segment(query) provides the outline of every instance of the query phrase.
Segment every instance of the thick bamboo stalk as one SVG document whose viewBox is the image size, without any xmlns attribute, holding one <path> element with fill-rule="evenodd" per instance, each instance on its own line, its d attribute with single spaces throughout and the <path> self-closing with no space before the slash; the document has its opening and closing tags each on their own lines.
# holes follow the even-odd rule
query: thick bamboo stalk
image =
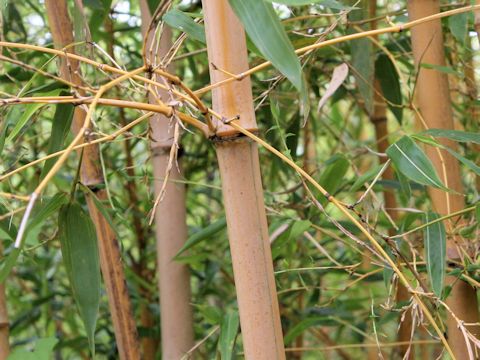
<svg viewBox="0 0 480 360">
<path fill-rule="evenodd" d="M 7 308 L 7 302 L 5 288 L 5 284 L 0 284 L 0 360 L 6 360 L 8 356 L 10 351 L 9 340 L 9 320 Z M 0 242 L 0 253 L 2 253 L 3 249 Z"/>
<path fill-rule="evenodd" d="M 140 359 L 140 355 L 137 332 L 128 295 L 119 245 L 113 230 L 96 206 L 91 196 L 87 195 L 87 203 L 92 220 L 95 226 L 99 243 L 100 263 L 109 303 L 119 355 L 119 359 L 130 360 Z M 71 22 L 69 17 L 67 5 L 64 0 L 46 0 L 45 2 L 49 23 L 56 48 L 62 48 L 74 42 Z M 106 191 L 100 188 L 104 183 L 100 164 L 98 146 L 92 145 L 84 149 L 84 153 L 80 179 L 83 184 L 91 189 L 100 200 L 105 200 L 107 196 Z M 76 84 L 81 84 L 80 69 L 77 62 L 71 59 L 61 63 L 61 73 L 62 77 Z M 76 107 L 72 129 L 77 134 L 84 121 L 85 112 L 82 108 Z"/>
<path fill-rule="evenodd" d="M 182 180 L 181 167 L 181 157 L 171 168 L 163 199 L 158 205 L 155 215 L 155 225 L 157 248 L 157 258 L 161 322 L 162 350 L 162 358 L 167 359 L 179 359 L 194 346 L 193 320 L 191 301 L 190 275 L 188 266 L 174 261 L 173 259 L 187 239 L 185 185 L 177 180 Z M 152 159 L 154 178 L 155 197 L 159 196 L 169 164 L 170 149 L 173 145 L 174 134 L 171 122 L 164 115 L 156 114 L 150 119 Z M 147 50 L 147 60 L 156 65 L 155 59 L 160 61 L 171 45 L 171 31 L 168 27 L 164 27 L 161 37 L 159 51 L 152 54 L 149 50 L 155 35 L 151 32 L 146 42 Z M 140 2 L 142 17 L 142 30 L 145 37 L 151 18 L 146 0 Z M 164 101 L 168 102 L 168 92 L 161 90 L 155 95 Z M 155 97 L 150 94 L 150 103 L 156 103 Z M 173 72 L 173 67 L 169 67 L 168 71 Z"/>
<path fill-rule="evenodd" d="M 419 107 L 427 127 L 434 128 L 453 129 L 454 125 L 450 101 L 448 80 L 445 74 L 432 69 L 421 68 L 419 63 L 425 63 L 443 66 L 445 62 L 445 57 L 441 24 L 438 19 L 412 28 L 412 46 L 416 65 L 419 72 L 416 88 Z M 454 285 L 451 293 L 447 300 L 448 305 L 458 318 L 468 323 L 478 323 L 478 306 L 475 291 L 471 286 L 464 282 L 459 280 Z M 458 162 L 451 155 L 444 151 L 441 152 L 442 156 L 434 149 L 430 147 L 425 150 L 437 171 L 445 181 L 447 186 L 461 194 L 463 190 Z M 443 215 L 462 209 L 464 205 L 463 196 L 429 188 L 430 195 L 434 210 Z M 467 348 L 464 337 L 455 319 L 449 315 L 447 319 L 448 335 L 448 340 L 456 357 L 460 359 L 468 358 Z M 439 9 L 439 2 L 435 0 L 408 0 L 408 12 L 412 20 L 438 13 Z M 459 245 L 468 251 L 467 244 L 460 238 L 447 240 L 447 255 L 454 260 L 462 256 L 457 251 Z M 444 145 L 455 148 L 455 143 L 447 140 L 441 140 Z M 468 327 L 475 336 L 479 334 L 479 327 Z M 449 279 L 448 283 L 452 283 L 454 279 Z"/>
<path fill-rule="evenodd" d="M 257 145 L 222 123 L 217 123 L 216 147 L 222 181 L 223 193 L 236 289 L 245 355 L 246 359 L 285 359 L 285 355 L 275 283 L 264 202 Z M 211 82 L 215 83 L 226 78 L 225 73 L 216 69 L 222 69 L 232 73 L 240 73 L 248 69 L 247 51 L 244 30 L 226 0 L 209 0 L 203 2 L 207 40 L 207 48 L 210 67 Z M 239 115 L 241 126 L 253 130 L 257 129 L 253 105 L 250 78 L 246 77 L 242 80 L 213 90 L 213 109 L 227 118 Z"/>
</svg>

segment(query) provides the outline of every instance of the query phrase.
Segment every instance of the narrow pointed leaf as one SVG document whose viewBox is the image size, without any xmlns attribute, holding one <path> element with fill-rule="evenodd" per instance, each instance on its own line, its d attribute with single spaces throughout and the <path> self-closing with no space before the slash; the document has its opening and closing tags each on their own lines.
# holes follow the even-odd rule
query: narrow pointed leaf
<svg viewBox="0 0 480 360">
<path fill-rule="evenodd" d="M 337 10 L 343 10 L 351 8 L 351 7 L 343 5 L 338 1 L 334 0 L 265 0 L 269 2 L 274 2 L 280 4 L 288 5 L 293 6 L 300 6 L 314 4 L 325 6 L 325 7 Z"/>
<path fill-rule="evenodd" d="M 36 113 L 36 111 L 46 104 L 32 103 L 34 104 L 29 104 L 25 106 L 25 109 L 22 114 L 20 118 L 16 122 L 14 127 L 11 132 L 8 136 L 6 140 L 7 143 L 10 142 L 16 138 L 20 132 L 28 122 L 32 116 Z M 46 93 L 40 94 L 35 95 L 37 96 L 56 96 L 60 93 L 61 89 L 56 89 Z"/>
<path fill-rule="evenodd" d="M 420 133 L 425 135 L 430 135 L 434 137 L 447 138 L 454 141 L 461 142 L 472 142 L 480 145 L 480 133 L 467 132 L 463 131 L 456 130 L 438 129 L 430 129 Z"/>
<path fill-rule="evenodd" d="M 420 147 L 416 145 L 414 141 L 408 136 L 403 136 L 401 139 L 389 146 L 386 152 L 388 156 L 396 166 L 397 170 L 411 180 L 417 182 L 417 183 L 447 190 L 440 180 L 432 164 Z"/>
<path fill-rule="evenodd" d="M 288 37 L 271 4 L 264 1 L 254 0 L 229 0 L 230 5 L 242 23 L 251 40 L 262 54 L 284 75 L 289 79 L 299 92 L 304 91 L 304 83 L 302 77 L 302 72 L 300 62 Z"/>
<path fill-rule="evenodd" d="M 376 77 L 380 84 L 383 94 L 388 102 L 389 109 L 391 110 L 400 124 L 402 123 L 403 112 L 402 103 L 403 102 L 399 77 L 395 67 L 388 56 L 384 55 L 380 55 L 375 62 L 375 69 Z"/>
<path fill-rule="evenodd" d="M 226 227 L 226 219 L 224 215 L 223 217 L 210 224 L 210 225 L 201 230 L 196 232 L 190 236 L 178 252 L 175 257 L 175 258 L 179 256 L 183 253 L 197 244 L 211 237 Z"/>
<path fill-rule="evenodd" d="M 412 138 L 423 142 L 429 145 L 437 147 L 443 149 L 448 152 L 463 164 L 469 168 L 473 171 L 479 176 L 480 176 L 480 167 L 470 160 L 448 147 L 444 145 L 429 137 L 427 137 L 423 135 L 413 135 Z"/>
<path fill-rule="evenodd" d="M 21 250 L 20 248 L 13 248 L 4 261 L 0 269 L 0 284 L 3 284 L 10 273 L 12 269 L 15 265 L 20 254 Z"/>
<path fill-rule="evenodd" d="M 224 317 L 221 325 L 221 329 L 219 341 L 218 345 L 221 357 L 222 360 L 230 360 L 235 358 L 233 353 L 236 339 L 238 333 L 239 325 L 239 315 L 237 310 L 228 312 Z"/>
<path fill-rule="evenodd" d="M 172 9 L 163 16 L 163 20 L 171 27 L 180 30 L 184 32 L 191 38 L 201 42 L 205 45 L 206 41 L 205 31 L 203 26 L 197 23 L 189 16 L 181 11 L 176 9 Z"/>
<path fill-rule="evenodd" d="M 74 106 L 70 104 L 58 104 L 55 113 L 52 123 L 52 129 L 49 142 L 48 150 L 48 154 L 56 152 L 62 149 L 66 138 L 69 132 L 73 117 L 74 111 Z M 52 158 L 53 159 L 48 159 L 45 163 L 40 176 L 42 180 L 57 160 L 58 159 Z"/>
<path fill-rule="evenodd" d="M 59 235 L 63 259 L 70 282 L 71 290 L 86 330 L 92 354 L 95 352 L 94 336 L 99 307 L 100 297 L 100 276 L 99 257 L 97 245 L 97 240 L 94 226 L 90 218 L 79 205 L 74 203 L 62 207 L 60 211 L 59 220 Z"/>
<path fill-rule="evenodd" d="M 443 222 L 437 222 L 424 228 L 424 238 L 425 258 L 427 265 L 427 271 L 432 288 L 435 294 L 439 297 L 441 297 L 443 289 L 446 265 L 446 234 Z M 425 224 L 439 218 L 438 214 L 431 212 L 425 214 Z"/>
</svg>

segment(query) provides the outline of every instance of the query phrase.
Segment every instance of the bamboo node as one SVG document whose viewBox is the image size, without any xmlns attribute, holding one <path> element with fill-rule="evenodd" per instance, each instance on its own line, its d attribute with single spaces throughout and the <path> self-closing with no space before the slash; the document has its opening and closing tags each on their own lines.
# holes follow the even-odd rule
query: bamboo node
<svg viewBox="0 0 480 360">
<path fill-rule="evenodd" d="M 7 321 L 8 322 L 0 322 L 0 329 L 4 328 L 8 328 L 10 325 L 11 324 Z"/>
</svg>

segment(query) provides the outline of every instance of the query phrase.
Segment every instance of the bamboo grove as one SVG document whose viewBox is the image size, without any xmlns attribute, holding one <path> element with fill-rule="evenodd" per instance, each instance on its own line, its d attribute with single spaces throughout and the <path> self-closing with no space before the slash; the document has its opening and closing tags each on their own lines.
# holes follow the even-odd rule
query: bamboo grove
<svg viewBox="0 0 480 360">
<path fill-rule="evenodd" d="M 0 0 L 0 360 L 31 359 L 437 359 L 480 359 L 480 327 L 478 310 L 480 217 L 480 97 L 480 1 L 411 0 L 394 2 L 379 0 L 28 0 L 24 2 Z"/>
</svg>

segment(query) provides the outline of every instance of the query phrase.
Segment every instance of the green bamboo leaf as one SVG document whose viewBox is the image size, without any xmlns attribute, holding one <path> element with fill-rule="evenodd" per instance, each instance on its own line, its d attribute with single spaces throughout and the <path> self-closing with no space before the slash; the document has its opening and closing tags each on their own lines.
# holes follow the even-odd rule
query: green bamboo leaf
<svg viewBox="0 0 480 360">
<path fill-rule="evenodd" d="M 92 354 L 93 356 L 95 352 L 95 347 L 94 336 L 100 301 L 100 273 L 99 258 L 96 235 L 94 226 L 89 216 L 82 208 L 79 204 L 74 203 L 63 206 L 60 211 L 59 218 L 59 235 L 63 259 L 70 282 L 71 289 L 81 317 L 85 327 Z"/>
<path fill-rule="evenodd" d="M 238 333 L 239 325 L 239 316 L 238 311 L 229 311 L 224 317 L 221 326 L 221 330 L 219 339 L 218 344 L 219 351 L 221 356 L 221 360 L 230 360 L 235 358 L 233 353 L 236 339 Z"/>
<path fill-rule="evenodd" d="M 480 167 L 477 165 L 472 161 L 466 158 L 452 149 L 440 143 L 435 140 L 425 136 L 421 135 L 413 135 L 412 138 L 416 139 L 432 146 L 434 146 L 445 150 L 448 152 L 458 160 L 469 168 L 473 171 L 479 176 L 480 176 Z"/>
<path fill-rule="evenodd" d="M 466 40 L 468 32 L 468 19 L 469 13 L 463 13 L 461 14 L 453 15 L 448 18 L 448 25 L 452 34 L 460 43 L 464 44 Z"/>
<path fill-rule="evenodd" d="M 11 240 L 14 241 L 16 237 L 17 233 L 17 230 L 15 226 L 11 221 L 11 217 L 7 217 L 5 218 L 0 220 L 0 229 L 4 234 L 6 236 Z M 4 215 L 8 213 L 9 212 L 4 206 L 0 204 L 0 215 Z"/>
<path fill-rule="evenodd" d="M 460 154 L 451 149 L 447 147 L 443 146 L 442 148 L 446 150 L 453 156 L 463 164 L 473 171 L 478 175 L 476 176 L 480 176 L 480 166 L 479 166 L 472 161 L 466 158 Z"/>
<path fill-rule="evenodd" d="M 350 48 L 352 60 L 351 62 L 352 70 L 360 96 L 363 99 L 365 108 L 368 114 L 371 114 L 373 110 L 373 100 L 374 90 L 372 84 L 374 83 L 375 69 L 375 62 L 372 42 L 367 38 L 362 38 L 351 41 Z M 368 6 L 363 6 L 363 8 L 349 12 L 348 17 L 349 21 L 360 21 L 369 17 Z M 351 28 L 348 32 L 350 34 L 357 32 L 355 29 Z M 348 1 L 353 5 L 358 1 L 353 0 Z M 366 28 L 363 30 L 370 30 Z"/>
<path fill-rule="evenodd" d="M 322 170 L 321 175 L 318 181 L 321 186 L 324 187 L 327 192 L 331 194 L 335 194 L 338 189 L 345 179 L 345 176 L 350 166 L 348 159 L 342 154 L 337 154 L 330 158 L 326 163 L 326 167 Z M 320 201 L 323 206 L 327 203 L 327 199 L 322 196 Z"/>
<path fill-rule="evenodd" d="M 286 345 L 290 343 L 307 329 L 313 326 L 316 326 L 328 323 L 329 322 L 328 318 L 324 316 L 318 317 L 311 317 L 301 321 L 288 331 L 284 337 L 284 341 Z"/>
<path fill-rule="evenodd" d="M 58 343 L 58 339 L 53 337 L 49 338 L 45 338 L 39 339 L 35 342 L 35 346 L 32 352 L 24 348 L 16 348 L 9 356 L 6 360 L 49 360 L 53 358 L 53 353 L 55 345 Z"/>
<path fill-rule="evenodd" d="M 477 221 L 480 225 L 480 204 L 479 202 L 476 206 L 475 210 L 476 218 Z"/>
<path fill-rule="evenodd" d="M 16 263 L 22 249 L 18 248 L 13 248 L 8 255 L 0 269 L 0 284 L 3 284 L 10 273 L 12 269 Z"/>
<path fill-rule="evenodd" d="M 430 129 L 420 133 L 423 135 L 430 135 L 434 137 L 447 138 L 454 141 L 461 142 L 472 142 L 480 145 L 480 133 L 468 132 L 456 130 L 438 129 Z"/>
<path fill-rule="evenodd" d="M 16 123 L 10 134 L 8 136 L 6 140 L 7 143 L 15 139 L 30 119 L 34 114 L 38 110 L 46 104 L 32 103 L 34 104 L 29 104 L 25 106 L 25 110 L 20 118 Z M 36 96 L 56 96 L 60 93 L 61 89 L 56 89 L 46 93 L 39 94 Z"/>
<path fill-rule="evenodd" d="M 325 7 L 337 10 L 344 10 L 352 8 L 344 5 L 339 2 L 340 1 L 333 0 L 267 0 L 265 1 L 292 6 L 300 6 L 314 4 L 325 6 Z"/>
<path fill-rule="evenodd" d="M 350 191 L 354 192 L 357 191 L 364 186 L 365 183 L 369 182 L 374 179 L 377 174 L 379 173 L 383 166 L 384 165 L 379 165 L 375 167 L 374 167 L 363 174 L 357 178 L 357 179 L 352 186 L 350 190 Z"/>
<path fill-rule="evenodd" d="M 381 54 L 377 59 L 375 63 L 375 69 L 376 77 L 379 81 L 383 94 L 388 101 L 388 106 L 397 119 L 400 124 L 402 124 L 403 108 L 401 107 L 403 102 L 400 83 L 399 80 L 399 76 L 395 67 L 388 56 Z"/>
<path fill-rule="evenodd" d="M 441 297 L 443 289 L 446 265 L 446 234 L 443 222 L 438 222 L 428 226 L 424 230 L 424 238 L 425 258 L 427 265 L 427 270 L 432 288 L 435 294 L 439 297 Z M 439 218 L 439 215 L 433 212 L 429 212 L 425 214 L 425 223 L 428 223 Z"/>
<path fill-rule="evenodd" d="M 424 185 L 432 186 L 446 190 L 447 190 L 440 180 L 432 164 L 421 148 L 417 146 L 413 140 L 408 136 L 403 136 L 401 139 L 389 146 L 386 152 L 388 156 L 396 166 L 397 170 L 411 180 Z"/>
<path fill-rule="evenodd" d="M 210 238 L 217 233 L 222 230 L 226 227 L 226 220 L 225 216 L 212 223 L 203 229 L 194 233 L 194 234 L 190 236 L 175 256 L 174 260 L 183 253 L 197 244 L 205 240 Z"/>
<path fill-rule="evenodd" d="M 28 233 L 36 227 L 42 225 L 46 220 L 60 209 L 62 205 L 66 203 L 67 199 L 66 194 L 62 193 L 58 193 L 51 198 L 47 200 L 41 200 L 37 202 L 37 204 L 32 212 L 31 217 L 27 225 L 24 236 L 26 237 Z"/>
<path fill-rule="evenodd" d="M 204 27 L 196 22 L 189 16 L 183 12 L 176 9 L 172 9 L 163 16 L 163 20 L 171 27 L 182 31 L 186 33 L 190 37 L 204 44 L 206 43 L 206 39 Z"/>
<path fill-rule="evenodd" d="M 56 152 L 62 149 L 66 138 L 69 132 L 73 117 L 74 113 L 74 106 L 70 104 L 58 104 L 56 109 L 52 123 L 52 129 L 49 141 L 48 150 L 48 154 Z M 53 158 L 52 159 L 48 159 L 45 163 L 40 176 L 42 180 L 57 160 Z"/>
<path fill-rule="evenodd" d="M 271 4 L 264 1 L 252 0 L 229 0 L 230 5 L 242 23 L 247 33 L 252 41 L 261 53 L 284 75 L 289 79 L 299 92 L 304 93 L 305 89 L 300 62 L 288 37 Z"/>
<path fill-rule="evenodd" d="M 454 75 L 458 77 L 463 77 L 462 73 L 453 69 L 452 67 L 448 66 L 439 65 L 426 63 L 422 63 L 420 66 L 423 68 L 428 69 L 435 70 L 445 74 Z"/>
</svg>

